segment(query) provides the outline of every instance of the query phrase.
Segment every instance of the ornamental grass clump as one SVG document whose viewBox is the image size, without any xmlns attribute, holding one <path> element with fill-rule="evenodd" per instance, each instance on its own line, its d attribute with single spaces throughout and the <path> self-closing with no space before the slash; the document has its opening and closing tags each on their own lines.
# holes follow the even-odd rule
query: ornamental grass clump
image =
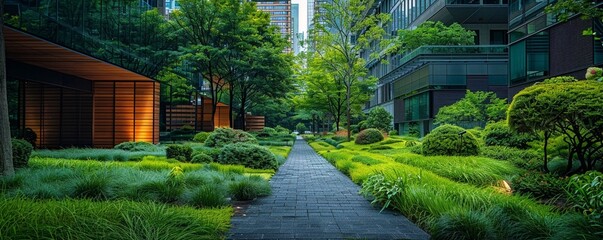
<svg viewBox="0 0 603 240">
<path fill-rule="evenodd" d="M 452 125 L 446 124 L 436 128 L 424 138 L 422 146 L 422 153 L 427 156 L 441 155 L 454 156 L 464 156 L 479 155 L 479 147 L 478 140 L 471 133 L 460 127 Z"/>
<path fill-rule="evenodd" d="M 380 130 L 379 130 L 375 128 L 370 128 L 368 129 L 362 130 L 356 137 L 355 142 L 356 144 L 360 144 L 362 145 L 366 144 L 370 144 L 382 141 L 384 139 L 383 135 Z"/>
</svg>

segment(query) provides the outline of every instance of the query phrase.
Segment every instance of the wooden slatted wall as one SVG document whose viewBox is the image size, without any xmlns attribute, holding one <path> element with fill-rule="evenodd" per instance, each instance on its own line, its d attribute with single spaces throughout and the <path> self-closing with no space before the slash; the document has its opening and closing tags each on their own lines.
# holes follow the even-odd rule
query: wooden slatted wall
<svg viewBox="0 0 603 240">
<path fill-rule="evenodd" d="M 97 81 L 94 84 L 94 96 L 93 100 L 94 110 L 93 143 L 95 147 L 111 147 L 122 142 L 129 141 L 143 141 L 147 142 L 158 143 L 159 139 L 159 84 L 155 82 L 125 82 L 117 81 L 113 82 Z"/>
<path fill-rule="evenodd" d="M 248 115 L 245 117 L 246 123 L 246 131 L 258 131 L 263 130 L 263 129 L 265 126 L 265 117 L 263 116 L 258 116 Z"/>
<path fill-rule="evenodd" d="M 202 105 L 197 106 L 197 111 L 195 112 L 195 106 L 191 105 L 166 105 L 166 130 L 171 131 L 178 129 L 185 125 L 188 125 L 192 127 L 197 127 L 196 131 L 213 131 L 214 127 L 211 122 L 211 102 L 206 100 Z M 224 105 L 219 105 L 216 110 L 216 114 L 214 117 L 215 127 L 230 127 L 230 110 L 228 106 Z"/>
<path fill-rule="evenodd" d="M 89 93 L 37 83 L 31 82 L 25 82 L 24 87 L 24 111 L 23 115 L 25 128 L 30 128 L 37 134 L 36 147 L 41 148 L 52 148 L 78 146 L 78 147 L 91 146 L 92 133 L 91 129 L 92 117 L 92 112 L 90 108 L 92 99 L 92 95 Z"/>
</svg>

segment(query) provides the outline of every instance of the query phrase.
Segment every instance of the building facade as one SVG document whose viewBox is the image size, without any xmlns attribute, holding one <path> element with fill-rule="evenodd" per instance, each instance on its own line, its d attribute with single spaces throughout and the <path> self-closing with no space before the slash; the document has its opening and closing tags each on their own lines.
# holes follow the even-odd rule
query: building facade
<svg viewBox="0 0 603 240">
<path fill-rule="evenodd" d="M 291 23 L 292 29 L 291 33 L 292 39 L 292 51 L 295 55 L 299 54 L 300 50 L 300 41 L 304 39 L 298 39 L 299 27 L 299 21 L 300 23 L 299 15 L 300 17 L 299 10 L 299 4 L 291 4 L 291 10 L 292 8 L 291 15 Z"/>
<path fill-rule="evenodd" d="M 270 14 L 271 24 L 278 27 L 279 31 L 284 38 L 288 39 L 291 44 L 293 42 L 292 37 L 292 15 L 291 0 L 285 1 L 257 1 L 257 9 L 266 12 Z M 285 50 L 288 52 L 291 52 L 293 48 L 289 47 Z"/>
<path fill-rule="evenodd" d="M 412 29 L 427 21 L 440 21 L 447 25 L 455 22 L 476 33 L 474 46 L 423 46 L 413 51 L 386 56 L 389 64 L 384 64 L 376 60 L 369 61 L 367 65 L 370 74 L 378 78 L 378 86 L 373 97 L 367 105 L 366 110 L 380 105 L 394 116 L 393 125 L 402 134 L 412 131 L 418 132 L 423 136 L 434 128 L 434 118 L 440 107 L 454 103 L 463 97 L 467 89 L 474 91 L 493 91 L 500 97 L 507 98 L 507 64 L 508 60 L 507 47 L 507 0 L 385 0 L 376 3 L 373 7 L 374 13 L 389 13 L 393 20 L 383 27 L 394 37 L 399 29 Z M 371 52 L 365 51 L 362 55 L 367 61 Z"/>
<path fill-rule="evenodd" d="M 544 7 L 556 1 L 511 0 L 509 4 L 509 79 L 509 96 L 511 97 L 524 88 L 544 79 L 557 76 L 570 75 L 583 80 L 586 69 L 591 66 L 603 66 L 603 49 L 601 41 L 592 36 L 583 36 L 582 31 L 590 28 L 597 33 L 603 33 L 602 21 L 583 20 L 576 16 L 563 23 L 558 22 L 555 17 L 544 12 Z"/>
</svg>

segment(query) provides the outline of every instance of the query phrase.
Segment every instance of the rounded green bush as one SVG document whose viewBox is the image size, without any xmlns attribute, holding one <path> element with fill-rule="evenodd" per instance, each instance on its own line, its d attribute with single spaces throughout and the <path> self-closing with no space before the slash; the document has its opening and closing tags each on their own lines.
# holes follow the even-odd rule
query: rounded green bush
<svg viewBox="0 0 603 240">
<path fill-rule="evenodd" d="M 370 144 L 382 141 L 384 139 L 383 135 L 380 130 L 379 130 L 375 128 L 371 128 L 363 130 L 356 136 L 355 143 L 358 144 Z"/>
<path fill-rule="evenodd" d="M 191 162 L 194 163 L 209 163 L 213 162 L 213 158 L 210 156 L 204 153 L 198 153 L 194 155 L 193 156 Z"/>
<path fill-rule="evenodd" d="M 257 139 L 250 134 L 246 132 L 240 130 L 236 130 L 229 128 L 218 128 L 212 132 L 208 137 L 205 142 L 205 146 L 212 147 L 222 147 L 225 145 L 233 143 L 240 143 L 238 142 L 257 144 Z"/>
<path fill-rule="evenodd" d="M 191 147 L 190 146 L 180 145 L 169 145 L 166 150 L 166 157 L 169 158 L 173 158 L 181 162 L 187 162 L 191 160 L 193 151 Z"/>
<path fill-rule="evenodd" d="M 506 123 L 502 122 L 498 122 L 496 123 L 488 124 L 485 129 L 485 133 L 484 140 L 486 145 L 491 146 L 504 146 L 525 149 L 529 148 L 528 142 L 537 140 L 539 136 L 525 133 L 517 133 L 512 131 Z"/>
<path fill-rule="evenodd" d="M 224 146 L 221 152 L 218 156 L 218 162 L 224 164 L 234 164 L 243 165 L 246 167 L 256 169 L 277 169 L 277 162 L 276 158 L 267 148 L 257 145 L 245 143 L 235 143 Z"/>
<path fill-rule="evenodd" d="M 286 128 L 279 125 L 277 125 L 274 129 L 279 133 L 286 134 L 290 134 L 291 132 L 290 130 Z"/>
<path fill-rule="evenodd" d="M 126 151 L 134 151 L 132 152 L 141 151 L 149 151 L 151 152 L 158 151 L 158 147 L 152 143 L 139 141 L 140 142 L 123 142 L 118 144 L 114 146 L 114 149 L 120 149 Z"/>
<path fill-rule="evenodd" d="M 436 128 L 424 138 L 422 146 L 422 153 L 427 156 L 439 155 L 456 156 L 464 156 L 479 155 L 479 144 L 477 139 L 469 132 L 468 132 L 463 128 L 452 125 L 446 124 Z"/>
<path fill-rule="evenodd" d="M 33 146 L 28 142 L 26 140 L 18 139 L 12 139 L 11 141 L 12 145 L 13 163 L 14 168 L 19 168 L 26 167 L 28 164 L 30 156 L 33 150 Z"/>
<path fill-rule="evenodd" d="M 193 137 L 193 141 L 197 142 L 204 143 L 209 136 L 211 134 L 208 132 L 200 132 L 194 135 L 196 136 Z"/>
</svg>

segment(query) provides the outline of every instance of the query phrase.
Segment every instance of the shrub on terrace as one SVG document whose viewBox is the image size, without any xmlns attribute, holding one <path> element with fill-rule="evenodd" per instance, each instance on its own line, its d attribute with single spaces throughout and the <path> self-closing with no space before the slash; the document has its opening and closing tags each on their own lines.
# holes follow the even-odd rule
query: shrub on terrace
<svg viewBox="0 0 603 240">
<path fill-rule="evenodd" d="M 140 141 L 141 142 L 123 142 L 118 144 L 114 146 L 114 149 L 121 149 L 121 150 L 134 152 L 147 151 L 151 152 L 158 151 L 158 147 L 157 146 L 153 144 L 148 142 L 144 142 Z"/>
<path fill-rule="evenodd" d="M 455 156 L 453 155 L 466 156 L 475 155 L 479 154 L 479 147 L 478 140 L 471 133 L 460 127 L 452 125 L 446 124 L 436 128 L 429 134 L 425 137 L 422 146 L 422 153 L 427 156 L 438 155 L 444 155 Z"/>
<path fill-rule="evenodd" d="M 379 130 L 375 128 L 370 128 L 368 129 L 363 130 L 356 136 L 355 143 L 358 144 L 370 144 L 378 142 L 383 140 L 384 139 L 383 135 L 380 130 Z"/>
<path fill-rule="evenodd" d="M 193 151 L 191 147 L 190 146 L 178 145 L 171 145 L 167 147 L 166 152 L 166 157 L 169 158 L 173 158 L 179 161 L 183 162 L 187 162 L 191 160 Z"/>
</svg>

